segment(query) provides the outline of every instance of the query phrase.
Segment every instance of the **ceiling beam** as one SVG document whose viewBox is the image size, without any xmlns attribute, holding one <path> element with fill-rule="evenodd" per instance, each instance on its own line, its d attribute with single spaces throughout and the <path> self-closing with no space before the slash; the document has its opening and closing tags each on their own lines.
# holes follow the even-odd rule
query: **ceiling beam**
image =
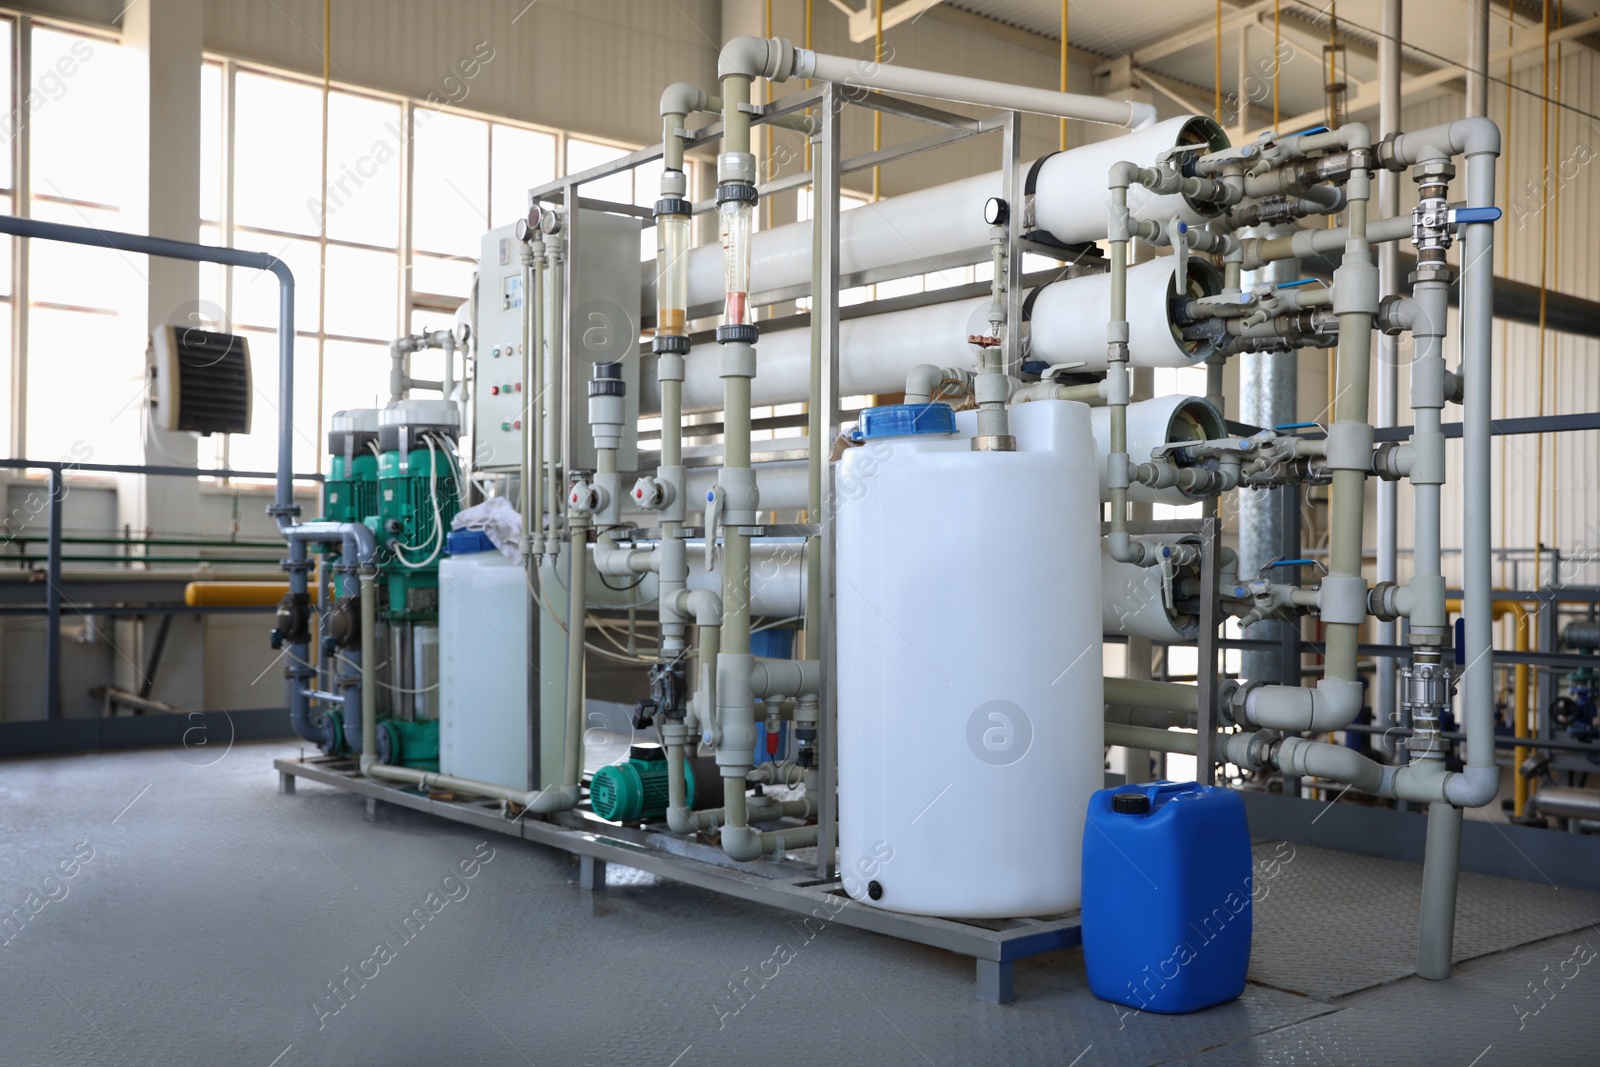
<svg viewBox="0 0 1600 1067">
<path fill-rule="evenodd" d="M 1465 76 L 1465 69 L 1459 65 L 1452 65 L 1404 80 L 1399 88 L 1402 100 L 1416 93 L 1446 85 Z M 1351 118 L 1377 110 L 1379 102 L 1379 86 L 1375 83 L 1371 83 L 1359 92 L 1350 96 L 1347 101 L 1347 115 Z M 1552 43 L 1579 38 L 1600 31 L 1600 16 L 1595 16 L 1551 33 Z M 1488 58 L 1491 66 L 1510 60 L 1515 66 L 1532 64 L 1533 60 L 1528 53 L 1518 47 L 1506 47 L 1492 52 Z M 1292 117 L 1280 123 L 1280 130 L 1292 131 L 1319 124 L 1324 120 L 1324 112 L 1320 110 Z"/>
<path fill-rule="evenodd" d="M 1490 6 L 1510 11 L 1514 15 L 1519 15 L 1535 26 L 1541 26 L 1544 15 L 1542 0 L 1490 0 Z M 1577 43 L 1592 50 L 1600 51 L 1600 34 L 1589 33 L 1572 39 Z M 1467 0 L 1469 17 L 1475 0 Z M 1504 32 L 1499 29 L 1491 24 L 1492 32 Z"/>
<path fill-rule="evenodd" d="M 1197 45 L 1213 42 L 1218 28 L 1214 18 L 1191 24 L 1160 41 L 1135 51 L 1129 58 L 1134 67 L 1148 67 L 1166 57 L 1177 54 Z M 1270 14 L 1274 0 L 1259 0 L 1223 17 L 1222 28 L 1224 33 L 1239 26 L 1253 23 L 1259 14 L 1264 11 Z M 1102 74 L 1107 72 L 1108 67 L 1096 72 Z"/>
<path fill-rule="evenodd" d="M 876 35 L 878 18 L 876 0 L 866 0 L 859 9 L 852 8 L 841 0 L 832 0 L 835 6 L 848 13 L 848 28 L 851 41 L 857 43 L 873 39 Z M 916 18 L 939 4 L 943 0 L 901 0 L 892 7 L 885 6 L 882 12 L 882 27 L 885 32 L 893 28 Z"/>
</svg>

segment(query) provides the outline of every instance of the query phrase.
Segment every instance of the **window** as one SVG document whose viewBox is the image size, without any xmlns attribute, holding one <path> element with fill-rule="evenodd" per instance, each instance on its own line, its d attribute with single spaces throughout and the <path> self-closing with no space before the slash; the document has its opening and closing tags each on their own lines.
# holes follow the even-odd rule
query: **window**
<svg viewBox="0 0 1600 1067">
<path fill-rule="evenodd" d="M 24 454 L 45 459 L 88 452 L 99 462 L 136 461 L 145 412 L 143 305 L 148 267 L 143 257 L 37 240 L 28 244 L 29 294 L 25 405 L 40 416 L 26 420 Z M 110 40 L 35 25 L 30 34 L 33 73 L 26 106 L 15 114 L 28 126 L 32 216 L 49 221 L 119 230 L 127 228 L 121 217 L 119 149 L 120 47 Z M 72 405 L 73 419 L 49 418 L 67 400 Z"/>
<path fill-rule="evenodd" d="M 211 56 L 200 70 L 199 238 L 202 243 L 267 252 L 287 262 L 296 277 L 296 470 L 311 470 L 320 462 L 323 427 L 335 409 L 386 403 L 389 341 L 404 332 L 450 328 L 472 289 L 482 233 L 525 214 L 527 190 L 566 171 L 623 155 L 629 150 L 376 92 L 335 86 L 325 100 L 320 82 Z M 148 268 L 144 257 L 42 241 L 26 250 L 26 396 L 11 397 L 13 374 L 0 374 L 0 434 L 20 433 L 20 453 L 45 458 L 88 454 L 103 462 L 141 462 L 147 391 L 143 362 Z M 9 89 L 0 166 L 0 211 L 84 226 L 127 230 L 120 161 L 122 50 L 113 37 L 36 22 L 21 45 L 31 53 L 32 84 L 18 87 L 13 66 L 15 20 L 0 16 L 0 83 Z M 253 351 L 254 433 L 213 437 L 200 448 L 200 465 L 265 470 L 276 464 L 279 284 L 266 272 L 200 264 L 194 322 L 246 335 Z M 9 238 L 0 237 L 0 352 L 10 356 L 18 254 Z M 589 193 L 647 205 L 655 199 L 658 168 L 635 180 L 629 174 Z M 17 137 L 26 131 L 30 203 L 15 203 Z M 443 356 L 425 352 L 413 362 L 419 377 L 440 378 Z M 68 397 L 74 419 L 52 418 Z"/>
</svg>

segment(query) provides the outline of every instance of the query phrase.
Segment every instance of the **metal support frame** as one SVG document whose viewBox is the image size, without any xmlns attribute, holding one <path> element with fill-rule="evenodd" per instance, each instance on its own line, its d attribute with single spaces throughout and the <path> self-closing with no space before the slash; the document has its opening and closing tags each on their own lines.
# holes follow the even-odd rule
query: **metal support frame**
<svg viewBox="0 0 1600 1067">
<path fill-rule="evenodd" d="M 820 439 L 808 442 L 808 448 L 830 448 L 843 422 L 839 406 L 839 265 L 840 261 L 838 193 L 841 179 L 842 103 L 837 84 L 827 83 L 821 87 L 820 109 L 821 127 L 813 145 L 813 208 L 821 228 L 820 292 L 814 294 L 812 314 L 819 316 L 822 343 L 821 378 L 822 415 Z M 824 465 L 822 513 L 819 535 L 823 589 L 820 629 L 820 667 L 823 689 L 819 712 L 819 780 L 817 878 L 830 880 L 836 875 L 838 830 L 837 809 L 837 751 L 836 538 L 833 526 L 837 505 L 834 468 Z"/>
<path fill-rule="evenodd" d="M 53 720 L 62 718 L 61 693 L 61 643 L 60 630 L 62 603 L 61 583 L 64 483 L 60 467 L 50 469 L 48 477 L 48 519 L 49 543 L 46 573 L 46 717 Z"/>
<path fill-rule="evenodd" d="M 1001 1004 L 1013 997 L 1012 974 L 1015 960 L 1080 945 L 1081 931 L 1077 913 L 1058 917 L 965 921 L 887 911 L 852 901 L 836 878 L 820 879 L 810 864 L 788 859 L 761 860 L 745 863 L 730 861 L 716 846 L 670 834 L 623 827 L 574 811 L 553 822 L 529 817 L 507 818 L 498 802 L 438 799 L 359 775 L 349 760 L 318 758 L 274 760 L 274 768 L 282 777 L 300 777 L 361 795 L 368 818 L 373 820 L 384 805 L 407 808 L 579 855 L 581 889 L 598 890 L 603 886 L 605 864 L 614 863 L 687 885 L 810 916 L 816 920 L 890 936 L 971 957 L 976 961 L 977 998 Z"/>
<path fill-rule="evenodd" d="M 1218 644 L 1221 615 L 1218 582 L 1221 559 L 1221 519 L 1209 515 L 1200 522 L 1200 603 L 1197 647 L 1196 750 L 1196 777 L 1202 784 L 1211 785 L 1215 783 L 1215 764 L 1213 754 L 1217 723 L 1218 670 Z"/>
</svg>

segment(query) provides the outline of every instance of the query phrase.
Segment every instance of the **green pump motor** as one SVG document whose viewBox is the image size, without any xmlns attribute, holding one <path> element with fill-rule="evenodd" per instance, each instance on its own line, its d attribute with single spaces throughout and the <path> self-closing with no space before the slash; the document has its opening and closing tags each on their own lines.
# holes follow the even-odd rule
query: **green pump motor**
<svg viewBox="0 0 1600 1067">
<path fill-rule="evenodd" d="M 599 768 L 592 776 L 589 795 L 591 811 L 609 821 L 628 823 L 656 820 L 664 817 L 669 803 L 668 763 L 664 749 L 658 744 L 636 744 L 631 746 L 628 760 Z M 714 760 L 693 757 L 685 760 L 686 800 L 692 811 L 713 806 L 720 801 L 715 783 L 720 779 Z M 697 779 L 710 784 L 712 788 L 696 790 Z"/>
<path fill-rule="evenodd" d="M 441 399 L 417 399 L 395 402 L 380 413 L 378 436 L 378 540 L 384 547 L 383 580 L 387 587 L 386 616 L 391 619 L 432 619 L 437 613 L 438 565 L 452 521 L 461 504 L 454 454 L 459 417 L 455 402 Z"/>
<path fill-rule="evenodd" d="M 378 409 L 349 409 L 337 412 L 332 416 L 328 438 L 329 468 L 324 486 L 323 518 L 337 522 L 363 522 L 378 515 Z"/>
</svg>

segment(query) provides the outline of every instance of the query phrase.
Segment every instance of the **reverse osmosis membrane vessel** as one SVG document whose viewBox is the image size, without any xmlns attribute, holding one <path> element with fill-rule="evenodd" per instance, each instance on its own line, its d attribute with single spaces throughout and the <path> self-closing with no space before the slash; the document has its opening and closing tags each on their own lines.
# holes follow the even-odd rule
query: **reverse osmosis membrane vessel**
<svg viewBox="0 0 1600 1067">
<path fill-rule="evenodd" d="M 837 604 L 840 869 L 846 891 L 862 903 L 897 911 L 965 918 L 1041 915 L 1071 910 L 1079 903 L 1083 809 L 1102 782 L 1103 698 L 1100 619 L 1099 508 L 1088 408 L 1055 400 L 1020 405 L 1010 413 L 1016 452 L 974 451 L 976 412 L 950 416 L 946 405 L 905 405 L 879 411 L 924 412 L 908 435 L 866 416 L 864 446 L 847 451 L 837 473 Z M 1017 540 L 1020 531 L 1051 531 L 1049 551 L 1029 552 Z"/>
<path fill-rule="evenodd" d="M 911 369 L 922 363 L 968 368 L 978 361 L 978 349 L 967 342 L 970 336 L 987 333 L 990 298 L 982 297 L 847 319 L 840 324 L 840 387 L 845 395 L 901 392 Z M 1106 370 L 1105 338 L 1085 328 L 1109 301 L 1109 274 L 1095 274 L 1055 282 L 1031 292 L 1025 304 L 1028 358 L 1051 364 L 1080 362 L 1082 371 Z M 1217 350 L 1207 341 L 1182 338 L 1176 280 L 1176 257 L 1165 256 L 1129 269 L 1130 366 L 1141 368 L 1180 368 L 1201 364 Z M 759 405 L 803 402 L 809 394 L 810 331 L 803 327 L 762 334 L 760 344 L 760 374 L 752 380 L 752 403 Z M 687 364 L 682 403 L 684 412 L 716 411 L 723 405 L 722 384 L 713 344 L 697 345 Z M 1184 295 L 1193 298 L 1217 295 L 1222 289 L 1222 276 L 1203 259 L 1188 258 Z M 641 400 L 641 412 L 656 413 L 660 407 L 659 391 L 647 381 Z"/>
<path fill-rule="evenodd" d="M 913 273 L 923 273 L 928 262 L 949 254 L 988 246 L 991 234 L 982 209 L 989 198 L 1005 196 L 1001 173 L 997 171 L 859 206 L 839 216 L 839 255 L 841 276 L 898 264 L 920 264 Z M 1134 132 L 1044 156 L 1028 170 L 1025 193 L 1031 191 L 1037 227 L 1062 244 L 1077 245 L 1105 238 L 1110 200 L 1105 181 L 1111 164 L 1128 159 L 1146 166 L 1176 147 L 1197 145 L 1213 151 L 1228 147 L 1227 135 L 1209 118 L 1183 115 Z M 751 256 L 763 292 L 810 284 L 813 224 L 803 221 L 758 232 L 752 239 Z M 724 295 L 722 250 L 714 243 L 697 247 L 688 254 L 688 306 L 695 307 L 720 301 Z M 1129 199 L 1135 220 L 1201 222 L 1216 210 L 1174 194 Z M 644 265 L 648 289 L 656 276 L 655 265 Z"/>
</svg>

